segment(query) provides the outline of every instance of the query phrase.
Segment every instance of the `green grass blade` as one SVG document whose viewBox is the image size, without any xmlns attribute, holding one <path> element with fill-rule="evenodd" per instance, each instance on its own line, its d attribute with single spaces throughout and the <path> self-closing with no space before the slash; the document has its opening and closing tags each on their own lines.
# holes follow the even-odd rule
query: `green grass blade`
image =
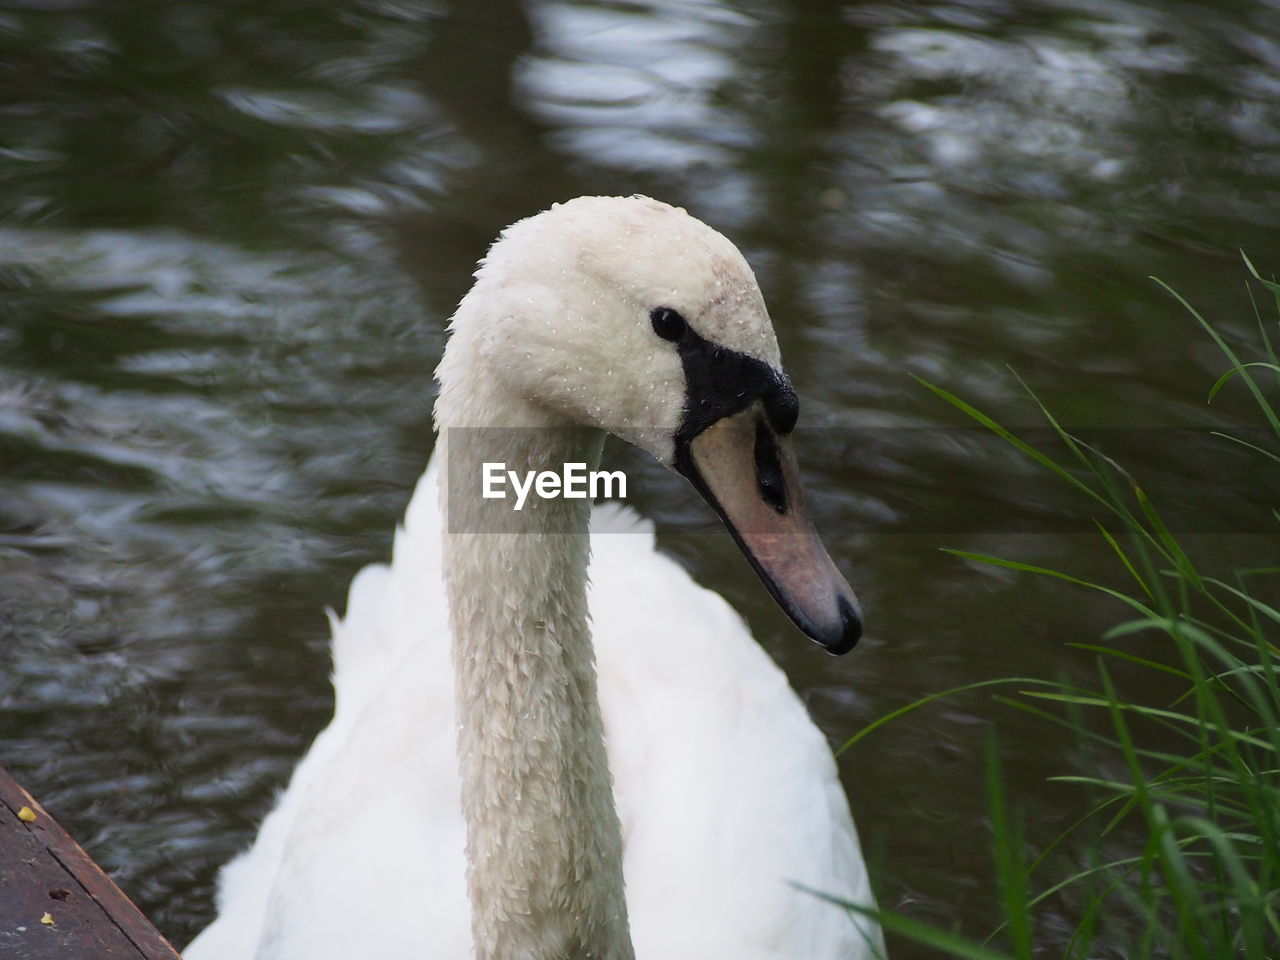
<svg viewBox="0 0 1280 960">
<path fill-rule="evenodd" d="M 996 871 L 1005 917 L 1002 927 L 1007 930 L 1013 954 L 1020 960 L 1032 960 L 1033 955 L 1031 918 L 1028 906 L 1027 875 L 1024 851 L 1025 843 L 1021 828 L 1011 819 L 1004 789 L 994 734 L 989 734 L 986 743 L 986 780 L 989 816 L 991 821 Z"/>
<path fill-rule="evenodd" d="M 1239 374 L 1239 370 L 1233 368 L 1228 370 L 1221 375 L 1211 388 L 1208 395 L 1208 401 L 1211 402 L 1224 385 L 1233 377 Z M 1252 361 L 1241 364 L 1240 370 L 1255 367 L 1269 369 L 1280 375 L 1280 364 L 1261 361 Z"/>
<path fill-rule="evenodd" d="M 1191 304 L 1169 285 L 1157 277 L 1150 277 L 1174 297 L 1197 321 L 1213 340 L 1227 358 L 1248 388 L 1273 430 L 1280 436 L 1280 419 L 1247 369 L 1245 369 L 1237 355 L 1216 330 Z"/>
<path fill-rule="evenodd" d="M 1210 431 L 1211 435 L 1219 437 L 1247 448 L 1263 456 L 1280 463 L 1280 455 L 1255 444 L 1249 442 L 1237 437 L 1218 431 Z"/>
<path fill-rule="evenodd" d="M 1130 574 L 1139 585 L 1150 601 L 1155 599 L 1153 592 L 1144 579 L 1139 573 L 1127 554 L 1120 546 L 1118 542 L 1100 521 L 1094 520 L 1096 527 Z"/>
<path fill-rule="evenodd" d="M 979 563 L 1050 577 L 1106 594 L 1150 617 L 1158 616 L 1153 610 L 1139 601 L 1120 591 L 1058 571 L 1048 568 L 970 551 L 948 548 L 944 548 L 943 552 Z"/>
<path fill-rule="evenodd" d="M 1035 678 L 1019 677 L 1011 677 L 977 682 L 953 688 L 915 700 L 870 723 L 848 739 L 834 752 L 837 757 L 876 730 L 893 720 L 935 701 L 957 694 L 973 690 L 996 686 L 1005 686 L 1013 684 L 1050 684 L 1051 682 Z"/>
</svg>

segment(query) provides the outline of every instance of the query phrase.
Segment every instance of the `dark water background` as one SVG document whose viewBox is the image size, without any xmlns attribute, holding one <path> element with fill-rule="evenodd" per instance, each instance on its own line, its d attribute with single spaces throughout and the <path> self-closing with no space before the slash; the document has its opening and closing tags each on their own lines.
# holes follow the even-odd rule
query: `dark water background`
<svg viewBox="0 0 1280 960">
<path fill-rule="evenodd" d="M 431 447 L 429 417 L 443 325 L 486 244 L 504 224 L 575 194 L 645 192 L 686 206 L 737 241 L 757 270 L 803 407 L 800 454 L 824 536 L 865 603 L 870 635 L 852 656 L 834 661 L 799 641 L 722 534 L 703 532 L 707 513 L 676 481 L 635 460 L 632 502 L 663 520 L 664 545 L 745 613 L 835 743 L 915 697 L 1010 673 L 1089 678 L 1093 658 L 1065 644 L 1093 641 L 1124 614 L 1114 603 L 1050 582 L 963 563 L 938 547 L 976 549 L 1118 580 L 1076 502 L 1000 447 L 983 441 L 912 377 L 931 380 L 1015 425 L 1039 422 L 1011 367 L 1069 424 L 1097 429 L 1128 467 L 1178 502 L 1208 563 L 1275 563 L 1277 542 L 1255 506 L 1275 503 L 1257 469 L 1192 428 L 1256 424 L 1238 387 L 1204 406 L 1223 358 L 1149 274 L 1171 281 L 1240 344 L 1257 338 L 1239 248 L 1267 274 L 1280 268 L 1280 4 L 1269 2 L 737 2 L 571 2 L 6 0 L 0 3 L 0 760 L 43 800 L 179 945 L 209 920 L 214 870 L 243 844 L 331 707 L 323 606 L 341 607 L 353 572 L 388 553 L 392 529 Z M 995 917 L 980 745 L 992 727 L 1033 846 L 1042 846 L 1084 810 L 1085 797 L 1048 775 L 1098 771 L 1072 738 L 977 693 L 952 698 L 874 733 L 840 761 L 883 905 L 982 935 Z M 1047 910 L 1039 935 L 1049 951 L 1070 927 L 1070 895 Z M 929 955 L 896 943 L 897 958 Z"/>
</svg>

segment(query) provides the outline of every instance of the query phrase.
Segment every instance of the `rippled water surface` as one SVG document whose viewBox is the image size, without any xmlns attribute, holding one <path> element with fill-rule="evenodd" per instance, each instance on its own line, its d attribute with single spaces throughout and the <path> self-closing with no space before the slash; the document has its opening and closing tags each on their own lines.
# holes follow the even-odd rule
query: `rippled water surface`
<svg viewBox="0 0 1280 960">
<path fill-rule="evenodd" d="M 1038 421 L 1014 370 L 1068 423 L 1101 430 L 1128 465 L 1184 500 L 1208 551 L 1275 563 L 1273 540 L 1249 539 L 1253 514 L 1229 512 L 1260 488 L 1227 453 L 1165 427 L 1237 426 L 1248 407 L 1231 389 L 1204 408 L 1223 359 L 1149 274 L 1168 279 L 1240 341 L 1254 323 L 1237 250 L 1245 248 L 1265 273 L 1280 269 L 1280 5 L 1234 2 L 704 3 L 309 0 L 151 4 L 133 0 L 0 1 L 0 760 L 48 804 L 177 944 L 209 919 L 215 868 L 242 845 L 331 707 L 324 616 L 360 565 L 386 557 L 394 524 L 431 449 L 430 410 L 444 324 L 485 245 L 504 224 L 575 194 L 646 192 L 686 206 L 737 241 L 758 272 L 803 409 L 799 450 L 825 537 L 865 604 L 870 635 L 849 658 L 830 660 L 800 641 L 693 496 L 637 459 L 632 502 L 661 519 L 665 546 L 746 615 L 836 743 L 901 704 L 947 687 L 1009 674 L 1087 675 L 1092 660 L 1066 643 L 1093 640 L 1123 614 L 1103 600 L 1005 571 L 970 566 L 937 548 L 961 547 L 1093 571 L 1104 559 L 1069 497 L 975 434 L 914 378 L 926 378 L 1017 425 Z M 863 740 L 840 760 L 883 905 L 980 934 L 989 929 L 993 900 L 980 755 L 984 729 L 997 728 L 1013 795 L 1037 844 L 1082 813 L 1083 797 L 1044 778 L 1088 766 L 1070 739 L 975 692 L 910 715 Z M 1040 935 L 1056 943 L 1052 911 Z"/>
</svg>

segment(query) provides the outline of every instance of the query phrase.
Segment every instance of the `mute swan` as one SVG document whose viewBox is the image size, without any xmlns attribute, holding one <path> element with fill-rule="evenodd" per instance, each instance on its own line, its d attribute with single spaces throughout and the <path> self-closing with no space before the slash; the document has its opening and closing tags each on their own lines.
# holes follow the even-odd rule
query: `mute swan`
<svg viewBox="0 0 1280 960">
<path fill-rule="evenodd" d="M 830 749 L 785 680 L 727 604 L 654 549 L 652 528 L 621 507 L 595 509 L 585 500 L 528 498 L 521 516 L 526 534 L 490 532 L 495 509 L 511 514 L 511 504 L 480 497 L 478 456 L 524 470 L 597 463 L 605 430 L 637 444 L 690 479 L 728 526 L 775 598 L 806 634 L 838 653 L 853 645 L 862 630 L 856 601 L 807 522 L 789 437 L 798 409 L 754 275 L 732 243 L 685 212 L 643 197 L 572 200 L 509 227 L 490 250 L 454 317 L 439 377 L 437 455 L 412 496 L 390 566 L 368 566 L 352 582 L 346 617 L 333 620 L 336 708 L 251 847 L 221 873 L 218 918 L 187 948 L 187 960 L 348 960 L 360 957 L 502 960 L 863 959 L 882 952 L 878 928 L 798 888 L 799 884 L 868 905 L 873 899 Z"/>
</svg>

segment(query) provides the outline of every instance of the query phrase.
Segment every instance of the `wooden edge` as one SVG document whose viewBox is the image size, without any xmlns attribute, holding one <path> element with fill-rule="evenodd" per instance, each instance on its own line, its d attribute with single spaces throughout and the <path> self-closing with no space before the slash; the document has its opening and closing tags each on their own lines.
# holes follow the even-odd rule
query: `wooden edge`
<svg viewBox="0 0 1280 960">
<path fill-rule="evenodd" d="M 138 955 L 146 960 L 181 960 L 181 956 L 135 905 L 56 821 L 4 768 L 0 766 L 0 803 L 22 822 L 36 842 L 65 872 L 68 883 L 76 886 L 95 902 L 104 914 L 104 924 L 111 924 L 137 951 Z M 34 821 L 20 812 L 25 807 L 35 814 Z M 76 960 L 93 960 L 86 956 Z"/>
</svg>

